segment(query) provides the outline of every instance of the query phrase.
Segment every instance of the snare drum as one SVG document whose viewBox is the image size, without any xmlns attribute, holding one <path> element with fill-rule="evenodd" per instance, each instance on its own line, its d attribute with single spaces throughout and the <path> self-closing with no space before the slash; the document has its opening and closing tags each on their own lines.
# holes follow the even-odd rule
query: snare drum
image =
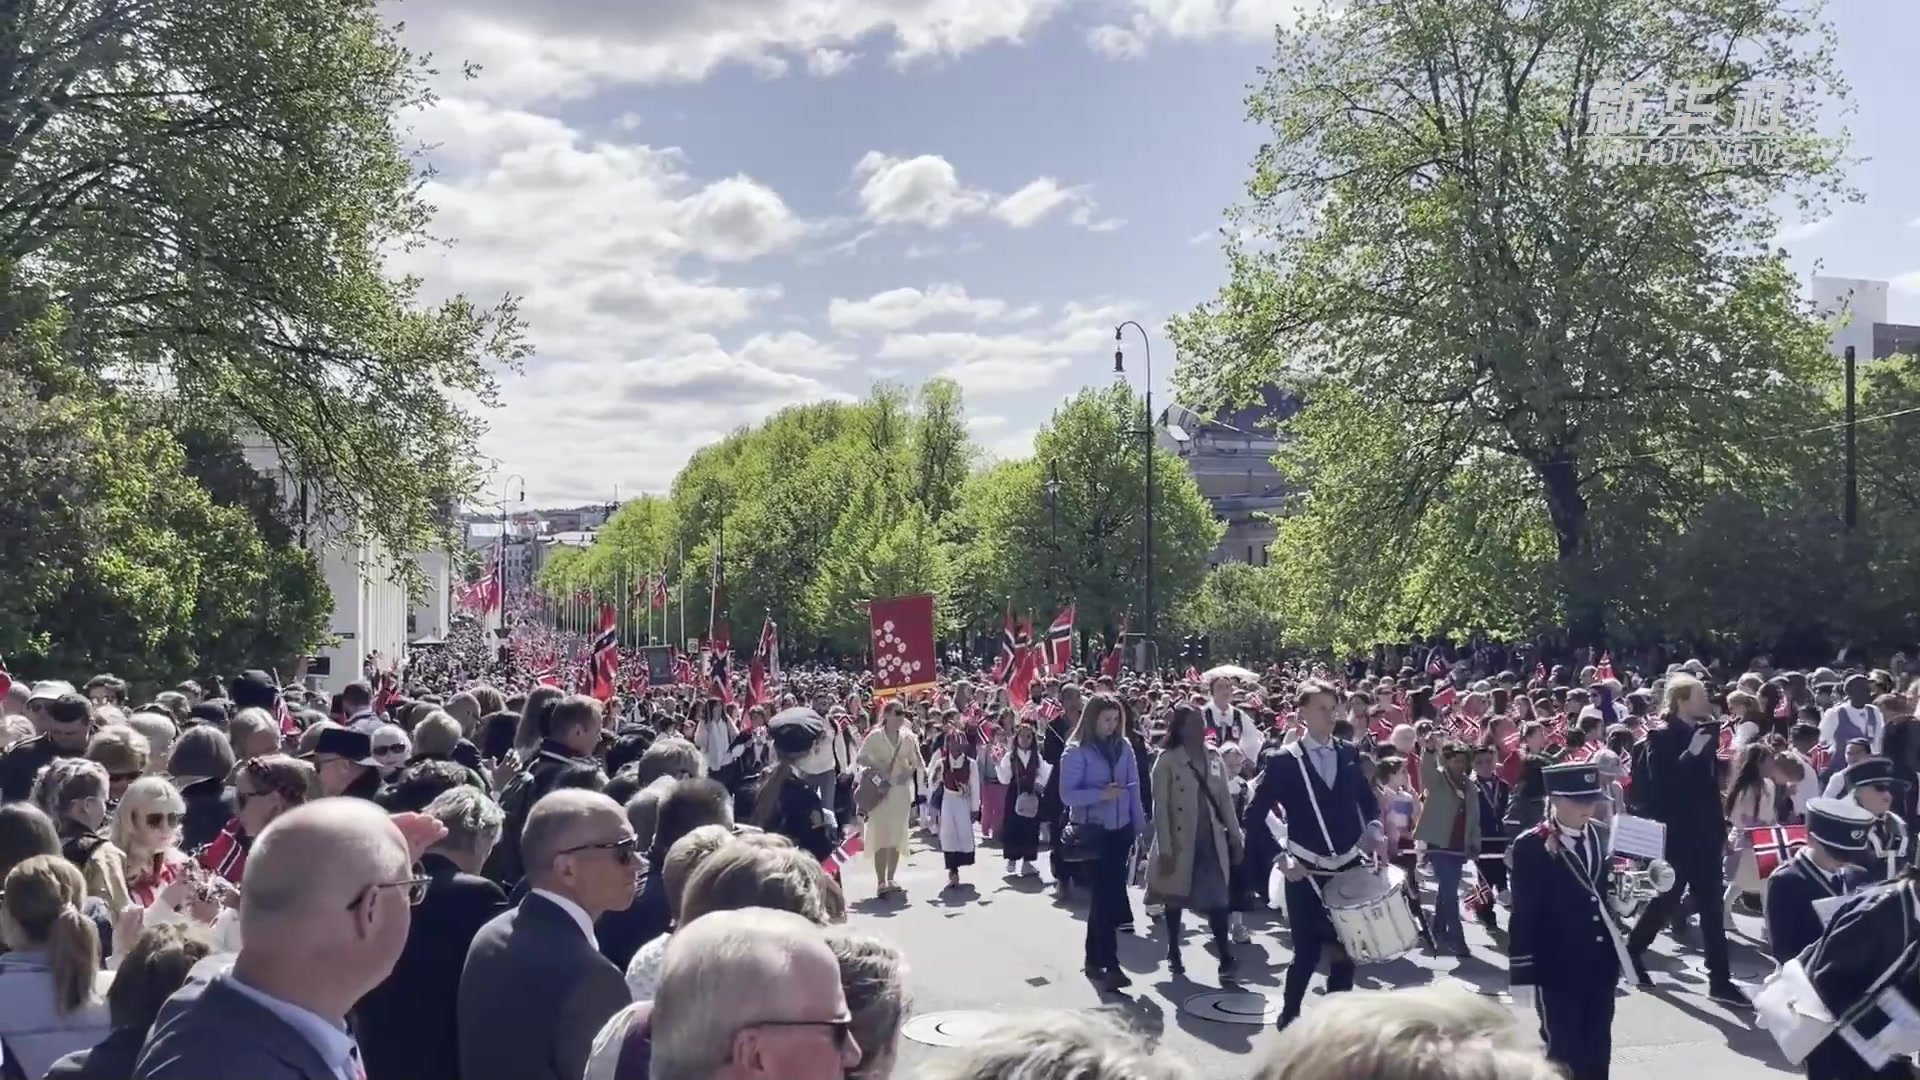
<svg viewBox="0 0 1920 1080">
<path fill-rule="evenodd" d="M 1366 867 L 1354 867 L 1326 880 L 1320 894 L 1340 943 L 1354 964 L 1387 962 L 1415 949 L 1421 940 L 1409 899 L 1402 890 L 1403 871 L 1388 865 L 1381 873 Z"/>
</svg>

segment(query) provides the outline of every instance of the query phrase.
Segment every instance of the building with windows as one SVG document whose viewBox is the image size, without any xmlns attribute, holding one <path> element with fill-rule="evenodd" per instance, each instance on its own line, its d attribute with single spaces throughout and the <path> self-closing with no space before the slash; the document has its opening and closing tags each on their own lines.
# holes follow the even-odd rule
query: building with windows
<svg viewBox="0 0 1920 1080">
<path fill-rule="evenodd" d="M 1811 294 L 1816 310 L 1835 324 L 1829 344 L 1833 356 L 1843 356 L 1846 348 L 1852 345 L 1857 361 L 1885 359 L 1897 352 L 1920 353 L 1920 326 L 1888 322 L 1888 281 L 1815 276 L 1811 279 Z"/>
<path fill-rule="evenodd" d="M 1161 413 L 1157 433 L 1159 444 L 1181 458 L 1217 517 L 1226 527 L 1223 537 L 1209 557 L 1210 566 L 1233 561 L 1266 566 L 1277 530 L 1268 516 L 1281 510 L 1288 490 L 1273 460 L 1281 444 L 1275 425 L 1299 412 L 1302 402 L 1293 392 L 1272 386 L 1263 392 L 1261 401 L 1245 408 L 1204 412 L 1177 403 Z"/>
</svg>

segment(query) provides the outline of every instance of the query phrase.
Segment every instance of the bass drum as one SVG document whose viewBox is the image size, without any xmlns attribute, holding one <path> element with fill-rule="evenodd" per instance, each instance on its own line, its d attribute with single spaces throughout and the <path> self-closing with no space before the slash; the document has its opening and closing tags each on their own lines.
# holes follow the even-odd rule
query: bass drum
<svg viewBox="0 0 1920 1080">
<path fill-rule="evenodd" d="M 1421 939 L 1410 901 L 1403 890 L 1404 873 L 1396 867 L 1387 866 L 1379 870 L 1359 866 L 1331 877 L 1321 888 L 1321 896 L 1341 945 L 1355 964 L 1389 962 L 1417 948 Z"/>
</svg>

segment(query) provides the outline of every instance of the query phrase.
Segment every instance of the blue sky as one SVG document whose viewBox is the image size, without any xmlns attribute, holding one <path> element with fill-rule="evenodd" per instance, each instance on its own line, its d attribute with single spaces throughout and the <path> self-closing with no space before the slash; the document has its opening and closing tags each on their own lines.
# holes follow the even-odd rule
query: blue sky
<svg viewBox="0 0 1920 1080">
<path fill-rule="evenodd" d="M 579 0 L 533 6 L 501 0 L 415 0 L 401 8 L 411 42 L 484 65 L 479 80 L 445 83 L 442 104 L 415 124 L 442 172 L 427 189 L 451 248 L 408 260 L 436 293 L 522 294 L 539 354 L 524 375 L 508 376 L 483 449 L 524 481 L 529 502 L 552 505 L 662 489 L 695 448 L 795 401 L 861 395 L 875 377 L 913 384 L 941 372 L 962 382 L 978 440 L 993 454 L 1021 454 L 1054 405 L 1083 385 L 1111 380 L 1111 325 L 1130 317 L 1154 330 L 1155 377 L 1163 393 L 1174 357 L 1158 326 L 1216 291 L 1226 273 L 1215 234 L 1224 208 L 1238 200 L 1262 133 L 1245 122 L 1242 101 L 1292 0 L 647 0 L 639 5 Z M 1920 323 L 1920 161 L 1902 55 L 1920 35 L 1920 6 L 1901 0 L 1843 0 L 1833 14 L 1857 112 L 1849 119 L 1863 163 L 1853 176 L 1867 200 L 1782 236 L 1801 271 L 1893 280 L 1892 318 Z"/>
</svg>

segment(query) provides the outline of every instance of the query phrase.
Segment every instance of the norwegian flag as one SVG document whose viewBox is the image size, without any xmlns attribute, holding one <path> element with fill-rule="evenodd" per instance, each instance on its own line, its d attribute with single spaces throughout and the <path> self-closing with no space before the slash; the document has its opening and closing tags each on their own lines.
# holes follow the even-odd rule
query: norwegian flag
<svg viewBox="0 0 1920 1080">
<path fill-rule="evenodd" d="M 1764 880 L 1777 868 L 1792 857 L 1807 841 L 1805 825 L 1792 825 L 1747 829 L 1747 834 L 1752 843 L 1758 875 Z"/>
<path fill-rule="evenodd" d="M 1022 624 L 1009 678 L 1007 683 L 1012 701 L 1019 702 L 1029 700 L 1033 681 L 1037 677 L 1041 651 L 1030 644 L 1032 637 L 1031 621 Z"/>
<path fill-rule="evenodd" d="M 457 606 L 465 610 L 483 614 L 501 606 L 503 599 L 503 587 L 501 565 L 497 556 L 492 556 L 489 560 L 481 578 L 469 585 L 463 585 L 458 588 L 455 600 Z"/>
<path fill-rule="evenodd" d="M 1719 743 L 1717 753 L 1718 760 L 1731 761 L 1735 755 L 1735 750 L 1733 746 L 1733 730 L 1730 725 L 1722 724 L 1719 733 Z"/>
<path fill-rule="evenodd" d="M 1562 764 L 1573 764 L 1582 763 L 1588 760 L 1598 748 L 1593 744 L 1584 742 L 1581 746 L 1569 750 L 1562 760 Z"/>
<path fill-rule="evenodd" d="M 1491 908 L 1495 902 L 1495 893 L 1483 875 L 1476 873 L 1476 879 L 1473 886 L 1466 896 L 1465 901 L 1469 908 L 1475 911 L 1481 911 Z"/>
<path fill-rule="evenodd" d="M 1602 653 L 1596 669 L 1594 678 L 1598 681 L 1611 680 L 1616 678 L 1612 664 L 1610 651 Z"/>
<path fill-rule="evenodd" d="M 1189 665 L 1185 672 L 1184 677 L 1185 681 L 1192 683 L 1198 683 L 1200 678 L 1199 673 L 1195 667 Z"/>
<path fill-rule="evenodd" d="M 1001 685 L 1007 685 L 1012 677 L 1023 642 L 1019 635 L 1009 606 L 1005 614 L 999 654 L 990 673 L 992 681 Z"/>
<path fill-rule="evenodd" d="M 663 610 L 667 607 L 669 596 L 665 570 L 663 569 L 653 580 L 651 603 L 654 609 Z"/>
<path fill-rule="evenodd" d="M 1542 662 L 1537 662 L 1533 671 L 1533 677 L 1535 681 L 1544 682 L 1549 678 L 1549 672 L 1546 665 Z"/>
<path fill-rule="evenodd" d="M 1394 726 L 1384 712 L 1371 718 L 1369 726 L 1369 732 L 1376 743 L 1385 743 L 1390 737 Z"/>
<path fill-rule="evenodd" d="M 602 604 L 600 611 L 600 628 L 591 645 L 589 694 L 603 702 L 611 700 L 615 693 L 615 681 L 618 663 L 615 607 L 609 604 Z"/>
<path fill-rule="evenodd" d="M 686 656 L 675 648 L 673 655 L 673 662 L 674 682 L 679 685 L 689 685 L 695 682 L 693 664 Z"/>
<path fill-rule="evenodd" d="M 713 687 L 714 695 L 723 702 L 730 705 L 734 703 L 730 674 L 731 662 L 731 647 L 729 638 L 721 637 L 711 642 L 707 666 L 707 676 Z M 723 623 L 718 629 L 724 631 L 727 629 Z"/>
<path fill-rule="evenodd" d="M 1070 603 L 1065 609 L 1057 614 L 1047 630 L 1042 660 L 1048 669 L 1055 673 L 1067 672 L 1071 665 L 1072 643 L 1075 621 L 1075 605 Z"/>
<path fill-rule="evenodd" d="M 777 626 L 769 616 L 765 621 L 754 654 L 749 663 L 749 704 L 760 704 L 768 701 L 768 680 L 779 678 L 779 655 Z"/>
<path fill-rule="evenodd" d="M 1124 644 L 1130 624 L 1131 610 L 1129 607 L 1123 615 L 1119 636 L 1101 663 L 1102 674 L 1110 678 L 1118 679 L 1122 671 Z"/>
<path fill-rule="evenodd" d="M 1447 688 L 1432 696 L 1430 703 L 1436 709 L 1449 709 L 1454 705 L 1457 695 L 1455 687 L 1449 686 Z"/>
<path fill-rule="evenodd" d="M 1481 734 L 1481 723 L 1473 718 L 1469 717 L 1464 714 L 1456 714 L 1449 722 L 1450 732 L 1455 739 L 1470 745 L 1477 743 Z"/>
<path fill-rule="evenodd" d="M 1038 712 L 1040 726 L 1046 726 L 1064 713 L 1064 708 L 1058 700 L 1048 699 L 1039 705 Z"/>
<path fill-rule="evenodd" d="M 862 827 L 856 827 L 829 856 L 821 860 L 821 866 L 828 874 L 837 876 L 846 865 L 863 852 L 865 847 Z"/>
<path fill-rule="evenodd" d="M 1430 677 L 1437 679 L 1444 676 L 1448 670 L 1437 648 L 1430 653 L 1427 671 Z"/>
</svg>

